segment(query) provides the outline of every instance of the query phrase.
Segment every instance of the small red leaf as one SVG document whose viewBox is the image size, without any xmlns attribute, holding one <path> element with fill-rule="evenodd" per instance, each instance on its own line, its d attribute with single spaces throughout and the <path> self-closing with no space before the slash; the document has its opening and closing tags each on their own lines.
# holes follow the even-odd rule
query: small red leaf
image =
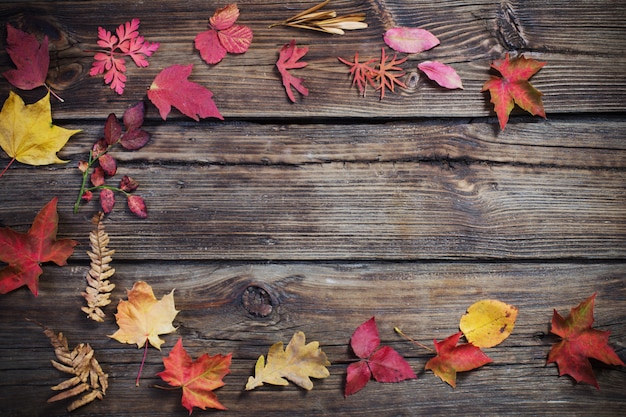
<svg viewBox="0 0 626 417">
<path fill-rule="evenodd" d="M 30 90 L 44 85 L 46 79 L 49 66 L 49 60 L 48 37 L 46 36 L 40 44 L 35 35 L 26 33 L 7 24 L 7 45 L 6 50 L 16 67 L 3 73 L 9 82 L 16 87 L 25 90 Z"/>
<path fill-rule="evenodd" d="M 123 121 L 127 131 L 131 131 L 137 129 L 141 127 L 144 121 L 145 107 L 143 101 L 140 101 L 126 110 L 123 115 Z"/>
<path fill-rule="evenodd" d="M 392 348 L 388 346 L 383 346 L 373 354 L 369 359 L 369 365 L 374 379 L 379 382 L 397 382 L 409 379 L 415 379 L 417 377 L 406 360 L 396 351 Z"/>
<path fill-rule="evenodd" d="M 124 175 L 120 181 L 119 188 L 124 191 L 126 192 L 130 192 L 134 191 L 138 188 L 139 184 L 137 181 L 126 175 Z"/>
<path fill-rule="evenodd" d="M 357 357 L 362 358 L 368 358 L 380 344 L 380 340 L 378 331 L 375 320 L 375 317 L 372 318 L 360 325 L 354 332 L 349 343 Z"/>
<path fill-rule="evenodd" d="M 366 386 L 372 376 L 368 363 L 365 361 L 358 361 L 358 362 L 350 364 L 347 369 L 346 386 L 345 385 L 344 396 L 346 397 L 356 393 Z"/>
<path fill-rule="evenodd" d="M 450 89 L 463 89 L 462 82 L 456 71 L 452 67 L 436 61 L 425 61 L 419 64 L 418 63 L 418 68 L 425 73 L 428 78 L 436 82 L 441 86 Z"/>
<path fill-rule="evenodd" d="M 252 41 L 253 35 L 252 31 L 249 27 L 241 25 L 233 25 L 239 16 L 239 10 L 235 4 L 230 4 L 217 10 L 209 20 L 210 26 L 209 30 L 199 33 L 195 39 L 195 46 L 204 61 L 211 65 L 219 63 L 226 56 L 227 52 L 240 54 L 247 51 Z"/>
<path fill-rule="evenodd" d="M 298 62 L 308 51 L 308 47 L 298 48 L 295 44 L 296 42 L 294 38 L 289 44 L 286 44 L 280 49 L 278 62 L 276 62 L 276 66 L 282 78 L 283 85 L 289 98 L 293 102 L 295 102 L 295 98 L 292 90 L 291 89 L 292 86 L 303 95 L 307 96 L 309 93 L 308 89 L 303 85 L 304 80 L 301 78 L 295 77 L 290 74 L 288 70 L 302 68 L 309 64 L 305 62 Z"/>
<path fill-rule="evenodd" d="M 194 40 L 196 49 L 200 52 L 201 58 L 207 63 L 212 65 L 218 63 L 226 56 L 227 52 L 226 48 L 220 42 L 217 31 L 210 28 L 209 30 L 199 33 Z"/>
<path fill-rule="evenodd" d="M 113 191 L 105 188 L 100 191 L 100 201 L 101 207 L 104 213 L 107 214 L 111 212 L 115 204 L 115 196 Z"/>
<path fill-rule="evenodd" d="M 95 167 L 90 176 L 90 180 L 93 185 L 93 186 L 97 187 L 105 184 L 105 175 L 104 171 L 102 167 Z"/>
<path fill-rule="evenodd" d="M 103 170 L 106 176 L 114 176 L 117 170 L 116 160 L 108 153 L 101 156 L 98 160 L 100 166 Z"/>
<path fill-rule="evenodd" d="M 253 36 L 252 31 L 249 27 L 241 25 L 235 25 L 218 32 L 218 37 L 221 44 L 229 53 L 241 54 L 247 51 L 252 41 Z"/>
<path fill-rule="evenodd" d="M 93 197 L 93 195 L 92 191 L 85 191 L 81 197 L 81 199 L 87 202 L 91 201 Z"/>
<path fill-rule="evenodd" d="M 223 30 L 228 28 L 232 26 L 238 18 L 240 14 L 238 7 L 234 4 L 229 4 L 215 11 L 213 16 L 209 20 L 210 25 L 216 30 Z"/>
<path fill-rule="evenodd" d="M 172 106 L 176 107 L 182 113 L 197 121 L 201 118 L 214 117 L 223 120 L 223 118 L 212 99 L 213 95 L 211 91 L 200 85 L 187 80 L 193 68 L 193 64 L 184 66 L 176 64 L 162 70 L 155 78 L 148 91 L 148 97 L 151 101 L 158 109 L 163 120 L 166 120 L 167 116 L 170 112 Z"/>
<path fill-rule="evenodd" d="M 134 195 L 128 195 L 127 198 L 127 204 L 130 211 L 138 217 L 144 219 L 148 217 L 146 206 L 144 201 L 142 197 Z"/>
<path fill-rule="evenodd" d="M 404 53 L 419 53 L 430 49 L 440 44 L 440 41 L 434 35 L 425 29 L 401 27 L 396 27 L 387 30 L 383 36 L 385 42 L 388 46 L 396 51 Z"/>
<path fill-rule="evenodd" d="M 130 150 L 137 150 L 143 147 L 149 142 L 150 138 L 150 134 L 143 130 L 138 129 L 134 129 L 125 133 L 122 137 L 120 143 L 125 149 Z"/>
<path fill-rule="evenodd" d="M 108 117 L 105 124 L 104 133 L 104 139 L 107 145 L 111 145 L 115 143 L 120 138 L 122 131 L 122 127 L 115 115 L 116 114 L 111 113 Z"/>
</svg>

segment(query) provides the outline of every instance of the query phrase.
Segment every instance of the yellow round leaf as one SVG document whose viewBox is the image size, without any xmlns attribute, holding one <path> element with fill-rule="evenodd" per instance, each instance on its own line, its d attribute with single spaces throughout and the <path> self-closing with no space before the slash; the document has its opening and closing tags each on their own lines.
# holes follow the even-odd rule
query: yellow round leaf
<svg viewBox="0 0 626 417">
<path fill-rule="evenodd" d="M 483 348 L 493 347 L 499 344 L 509 336 L 513 330 L 518 311 L 519 310 L 515 307 L 498 300 L 480 300 L 469 307 L 466 314 L 462 316 L 460 323 L 460 328 L 468 341 L 476 346 Z"/>
</svg>

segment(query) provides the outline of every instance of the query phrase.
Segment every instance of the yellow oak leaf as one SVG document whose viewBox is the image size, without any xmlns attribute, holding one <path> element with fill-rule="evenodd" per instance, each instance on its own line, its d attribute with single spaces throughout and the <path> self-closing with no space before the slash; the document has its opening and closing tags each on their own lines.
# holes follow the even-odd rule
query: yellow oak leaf
<svg viewBox="0 0 626 417">
<path fill-rule="evenodd" d="M 16 94 L 11 91 L 0 112 L 0 147 L 14 160 L 31 165 L 45 165 L 55 163 L 66 163 L 55 155 L 64 146 L 71 136 L 81 131 L 61 128 L 52 123 L 50 100 L 50 93 L 35 103 L 28 105 Z"/>
<path fill-rule="evenodd" d="M 329 370 L 325 367 L 330 365 L 326 355 L 319 347 L 319 342 L 311 342 L 305 345 L 305 333 L 297 331 L 284 351 L 282 342 L 275 343 L 269 349 L 266 363 L 263 354 L 259 358 L 255 367 L 255 377 L 250 376 L 245 388 L 247 390 L 251 390 L 266 383 L 277 385 L 288 385 L 288 380 L 307 390 L 313 389 L 313 383 L 310 378 L 325 378 L 329 376 Z"/>
<path fill-rule="evenodd" d="M 173 294 L 174 290 L 157 300 L 150 285 L 142 281 L 137 281 L 128 293 L 128 301 L 120 300 L 115 317 L 119 328 L 114 334 L 108 336 L 122 343 L 137 344 L 139 348 L 144 347 L 146 341 L 159 350 L 164 341 L 157 336 L 173 332 L 177 329 L 171 324 L 178 312 L 175 308 Z"/>
<path fill-rule="evenodd" d="M 460 323 L 460 328 L 468 341 L 474 345 L 481 348 L 486 348 L 496 346 L 507 338 L 513 330 L 518 311 L 516 307 L 507 304 L 501 301 L 487 299 L 478 301 L 469 307 L 466 314 L 462 316 Z"/>
</svg>

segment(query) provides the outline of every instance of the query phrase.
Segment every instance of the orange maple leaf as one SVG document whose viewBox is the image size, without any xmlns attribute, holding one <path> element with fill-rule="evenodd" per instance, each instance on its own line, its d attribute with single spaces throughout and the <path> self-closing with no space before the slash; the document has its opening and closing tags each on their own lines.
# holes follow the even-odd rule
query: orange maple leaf
<svg viewBox="0 0 626 417">
<path fill-rule="evenodd" d="M 167 357 L 163 359 L 165 370 L 157 374 L 171 386 L 179 386 L 183 389 L 182 404 L 191 414 L 194 406 L 204 409 L 211 408 L 226 410 L 212 391 L 224 385 L 223 377 L 229 373 L 232 354 L 210 356 L 206 353 L 200 356 L 197 360 L 193 361 L 183 346 L 181 337 Z"/>
<path fill-rule="evenodd" d="M 119 328 L 111 337 L 122 343 L 137 344 L 140 349 L 148 342 L 159 350 L 164 340 L 160 339 L 157 335 L 171 333 L 177 329 L 171 324 L 178 312 L 175 308 L 173 294 L 174 290 L 157 300 L 150 285 L 142 281 L 137 281 L 128 293 L 128 301 L 120 300 L 115 317 Z"/>
</svg>

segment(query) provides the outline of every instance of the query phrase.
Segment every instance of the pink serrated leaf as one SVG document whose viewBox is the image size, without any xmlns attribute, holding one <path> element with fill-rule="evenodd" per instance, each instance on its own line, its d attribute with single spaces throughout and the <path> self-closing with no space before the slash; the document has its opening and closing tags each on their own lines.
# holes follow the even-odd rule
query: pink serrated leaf
<svg viewBox="0 0 626 417">
<path fill-rule="evenodd" d="M 419 53 L 430 49 L 440 44 L 440 41 L 434 35 L 425 29 L 418 28 L 396 27 L 387 30 L 383 36 L 385 42 L 388 46 L 396 51 L 404 53 Z"/>
<path fill-rule="evenodd" d="M 436 82 L 442 87 L 450 89 L 463 89 L 462 82 L 458 74 L 453 68 L 438 61 L 425 61 L 419 64 L 418 63 L 418 68 L 425 73 L 428 78 Z"/>
<path fill-rule="evenodd" d="M 252 31 L 249 27 L 241 25 L 234 25 L 218 32 L 218 37 L 221 44 L 226 50 L 227 52 L 239 54 L 247 51 L 252 41 L 253 35 Z"/>
<path fill-rule="evenodd" d="M 232 26 L 238 18 L 240 14 L 238 7 L 234 4 L 230 4 L 220 9 L 216 10 L 214 14 L 209 20 L 211 27 L 218 31 L 226 29 Z"/>
<path fill-rule="evenodd" d="M 206 88 L 196 83 L 191 82 L 187 80 L 193 68 L 193 64 L 187 65 L 182 65 L 176 64 L 162 70 L 155 78 L 148 91 L 148 97 L 151 101 L 159 110 L 161 116 L 165 121 L 171 109 L 171 105 L 189 117 L 197 121 L 201 118 L 214 117 L 223 120 L 223 118 L 212 99 L 213 93 Z"/>
<path fill-rule="evenodd" d="M 217 31 L 210 29 L 209 30 L 199 33 L 196 37 L 194 41 L 196 49 L 200 52 L 201 58 L 207 63 L 211 65 L 219 63 L 227 54 L 227 50 L 220 42 Z"/>
</svg>

